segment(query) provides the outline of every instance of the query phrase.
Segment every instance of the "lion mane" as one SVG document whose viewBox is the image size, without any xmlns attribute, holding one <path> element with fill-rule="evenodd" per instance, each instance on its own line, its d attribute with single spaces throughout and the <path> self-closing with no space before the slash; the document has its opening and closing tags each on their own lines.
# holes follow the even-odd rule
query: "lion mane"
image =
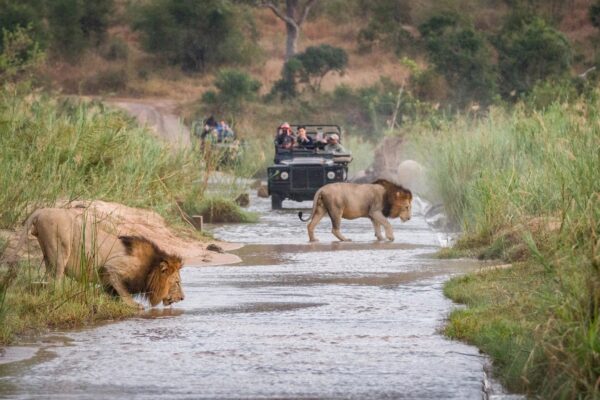
<svg viewBox="0 0 600 400">
<path fill-rule="evenodd" d="M 315 227 L 327 213 L 332 221 L 332 233 L 341 241 L 349 240 L 342 235 L 340 229 L 341 219 L 353 219 L 363 217 L 369 218 L 373 224 L 377 240 L 384 240 L 380 230 L 382 225 L 385 230 L 387 240 L 394 240 L 392 228 L 387 218 L 394 218 L 399 217 L 404 221 L 411 219 L 411 211 L 412 193 L 403 187 L 392 183 L 386 180 L 380 179 L 370 184 L 342 183 L 334 183 L 326 185 L 319 189 L 314 197 L 312 213 L 307 228 L 310 241 L 317 241 L 314 235 Z M 302 221 L 302 212 L 298 212 L 298 216 Z"/>
<path fill-rule="evenodd" d="M 385 195 L 383 199 L 383 207 L 382 212 L 385 217 L 389 217 L 394 203 L 396 199 L 396 193 L 398 192 L 403 193 L 411 202 L 413 197 L 412 192 L 400 185 L 397 185 L 387 180 L 383 179 L 379 179 L 373 182 L 373 184 L 377 184 L 383 186 L 385 189 Z"/>
<path fill-rule="evenodd" d="M 155 306 L 162 301 L 165 306 L 184 299 L 184 295 L 181 287 L 180 270 L 183 262 L 179 256 L 168 254 L 159 248 L 156 244 L 141 236 L 117 236 L 115 227 L 108 221 L 100 219 L 89 210 L 77 208 L 66 209 L 54 208 L 42 208 L 33 212 L 26 221 L 18 248 L 22 247 L 30 233 L 36 237 L 42 250 L 46 267 L 49 274 L 60 280 L 66 275 L 77 279 L 86 276 L 91 280 L 98 278 L 106 290 L 121 297 L 124 302 L 135 307 L 144 308 L 133 300 L 132 294 L 139 294 L 148 299 L 151 305 Z"/>
</svg>

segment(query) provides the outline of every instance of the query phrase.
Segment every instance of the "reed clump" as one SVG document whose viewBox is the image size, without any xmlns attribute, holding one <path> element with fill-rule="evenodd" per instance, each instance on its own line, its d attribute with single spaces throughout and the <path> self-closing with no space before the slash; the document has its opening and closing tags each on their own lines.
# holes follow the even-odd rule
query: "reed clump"
<svg viewBox="0 0 600 400">
<path fill-rule="evenodd" d="M 523 103 L 510 110 L 492 109 L 485 118 L 475 119 L 467 116 L 440 123 L 436 128 L 415 126 L 414 142 L 428 168 L 430 178 L 451 219 L 464 233 L 459 245 L 464 249 L 476 249 L 482 258 L 501 258 L 514 264 L 513 268 L 455 278 L 446 285 L 445 293 L 456 301 L 467 304 L 469 308 L 452 312 L 446 331 L 450 336 L 474 343 L 492 356 L 499 375 L 510 388 L 546 398 L 571 398 L 592 399 L 600 397 L 600 106 L 597 93 L 569 102 L 557 102 L 541 110 L 533 110 Z"/>
</svg>

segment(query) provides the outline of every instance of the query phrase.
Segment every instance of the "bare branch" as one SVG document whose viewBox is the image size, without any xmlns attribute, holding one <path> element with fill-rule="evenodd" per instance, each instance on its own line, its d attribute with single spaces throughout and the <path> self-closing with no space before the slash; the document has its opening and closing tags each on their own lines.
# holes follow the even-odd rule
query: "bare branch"
<svg viewBox="0 0 600 400">
<path fill-rule="evenodd" d="M 262 7 L 270 8 L 275 15 L 286 23 L 292 25 L 297 29 L 299 28 L 299 24 L 291 18 L 288 17 L 284 14 L 281 11 L 276 5 L 271 2 L 261 2 L 258 4 Z"/>
<path fill-rule="evenodd" d="M 303 23 L 307 17 L 311 7 L 317 1 L 315 0 L 308 0 L 303 9 L 300 15 L 300 19 L 297 21 L 297 25 L 299 26 L 303 24 Z"/>
</svg>

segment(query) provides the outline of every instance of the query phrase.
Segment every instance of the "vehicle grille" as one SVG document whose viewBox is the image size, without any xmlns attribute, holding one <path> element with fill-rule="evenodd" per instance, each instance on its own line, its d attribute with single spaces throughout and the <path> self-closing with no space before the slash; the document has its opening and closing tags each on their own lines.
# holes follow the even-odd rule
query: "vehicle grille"
<svg viewBox="0 0 600 400">
<path fill-rule="evenodd" d="M 322 166 L 316 167 L 304 167 L 297 169 L 293 168 L 291 172 L 291 184 L 293 189 L 302 189 L 317 188 L 321 187 L 324 181 L 324 170 Z"/>
</svg>

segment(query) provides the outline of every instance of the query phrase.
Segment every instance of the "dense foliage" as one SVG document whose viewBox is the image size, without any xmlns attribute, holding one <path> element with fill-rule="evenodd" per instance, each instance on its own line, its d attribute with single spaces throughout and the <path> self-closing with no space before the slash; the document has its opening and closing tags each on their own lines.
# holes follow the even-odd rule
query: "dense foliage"
<svg viewBox="0 0 600 400">
<path fill-rule="evenodd" d="M 462 109 L 471 102 L 476 102 L 487 106 L 492 102 L 496 93 L 496 77 L 491 58 L 491 53 L 483 35 L 475 30 L 472 25 L 462 22 L 458 16 L 445 14 L 433 17 L 420 27 L 429 58 L 434 65 L 437 72 L 444 76 L 452 91 L 451 101 Z"/>
<path fill-rule="evenodd" d="M 245 36 L 253 28 L 249 23 L 250 17 L 240 15 L 240 11 L 227 0 L 210 0 L 198 2 L 179 0 L 156 0 L 142 5 L 136 12 L 137 16 L 134 27 L 141 32 L 144 46 L 148 51 L 156 54 L 172 63 L 181 65 L 184 70 L 193 71 L 201 71 L 210 66 L 218 66 L 222 64 L 231 64 L 248 63 L 257 50 Z"/>
<path fill-rule="evenodd" d="M 297 84 L 303 84 L 311 88 L 313 92 L 319 92 L 322 79 L 329 73 L 334 71 L 343 75 L 348 63 L 348 55 L 343 49 L 325 44 L 322 45 L 309 47 L 303 52 L 296 55 L 286 62 L 283 68 L 281 79 L 274 84 L 272 92 L 279 94 L 283 98 L 295 97 L 298 93 Z"/>
</svg>

